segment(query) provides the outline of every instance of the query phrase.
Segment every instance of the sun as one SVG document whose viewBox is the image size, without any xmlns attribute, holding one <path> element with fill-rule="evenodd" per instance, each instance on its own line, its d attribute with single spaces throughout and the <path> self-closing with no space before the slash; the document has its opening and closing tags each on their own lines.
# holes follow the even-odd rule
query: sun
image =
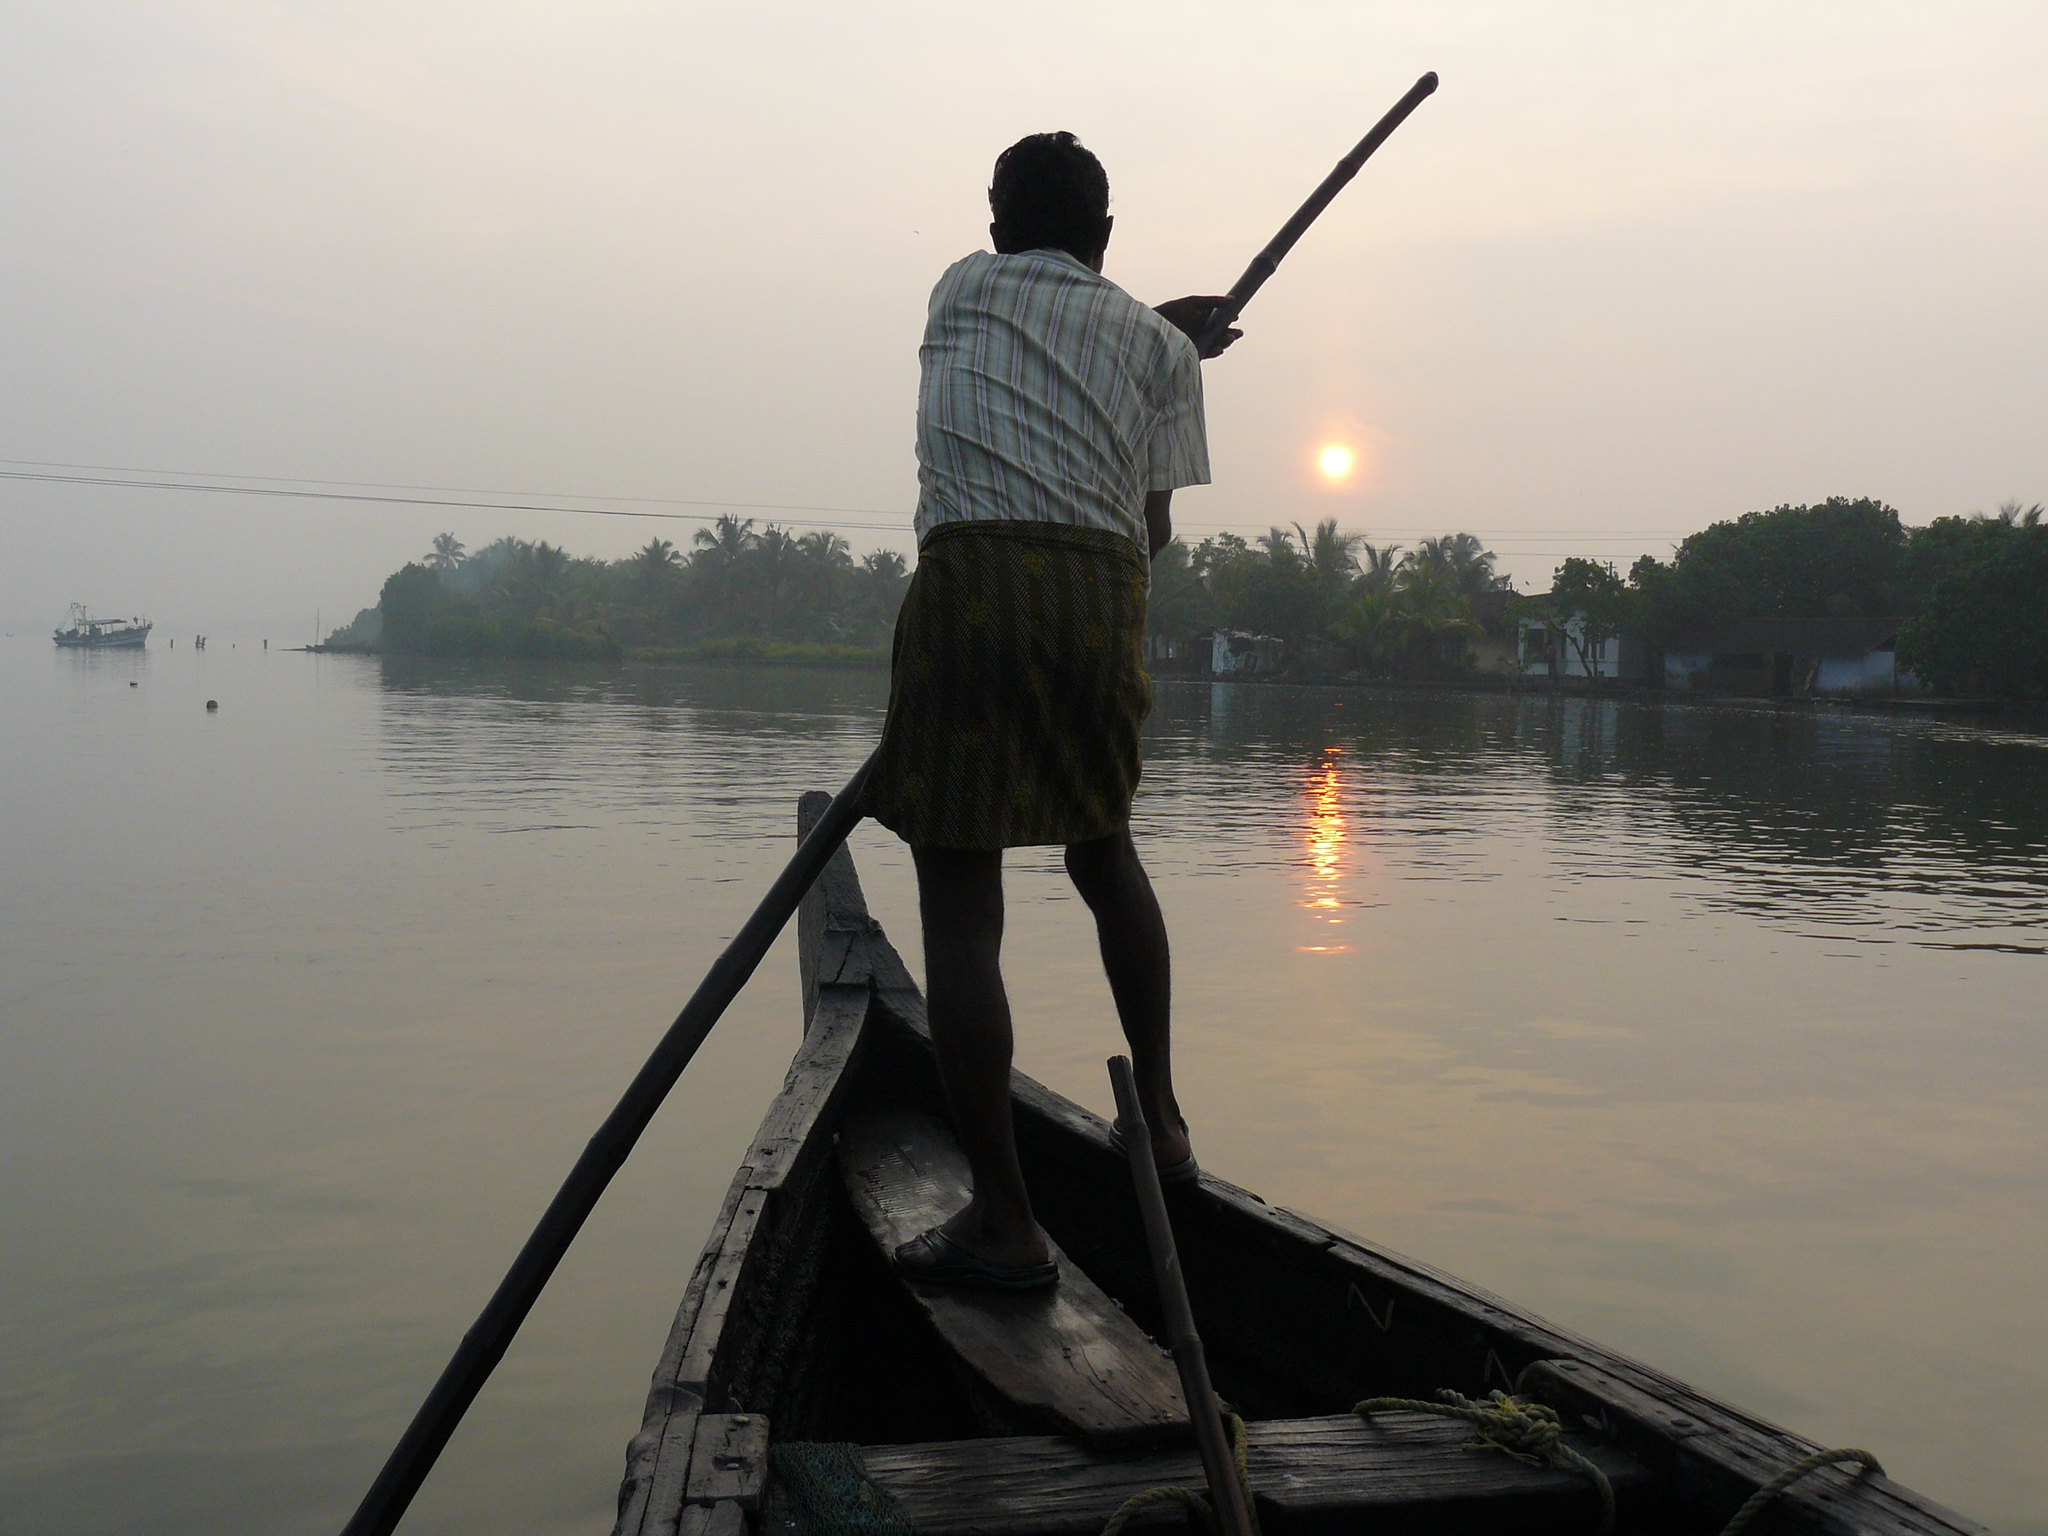
<svg viewBox="0 0 2048 1536">
<path fill-rule="evenodd" d="M 1318 452 L 1316 460 L 1319 471 L 1328 482 L 1339 483 L 1351 478 L 1356 468 L 1357 456 L 1352 448 L 1342 444 L 1333 443 L 1323 446 Z"/>
</svg>

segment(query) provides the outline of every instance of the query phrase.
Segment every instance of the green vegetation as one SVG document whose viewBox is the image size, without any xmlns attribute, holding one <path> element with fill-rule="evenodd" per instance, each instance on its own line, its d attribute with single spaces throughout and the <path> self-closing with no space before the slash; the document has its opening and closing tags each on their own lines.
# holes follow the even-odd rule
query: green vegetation
<svg viewBox="0 0 2048 1536">
<path fill-rule="evenodd" d="M 1641 606 L 1612 565 L 1572 556 L 1556 569 L 1550 593 L 1527 604 L 1531 616 L 1541 618 L 1576 650 L 1584 674 L 1593 675 L 1592 659 L 1605 641 L 1618 636 L 1637 621 Z"/>
<path fill-rule="evenodd" d="M 1277 636 L 1311 655 L 1323 649 L 1337 670 L 1432 675 L 1461 668 L 1470 637 L 1501 631 L 1507 619 L 1509 583 L 1494 572 L 1495 556 L 1469 533 L 1425 539 L 1405 553 L 1396 545 L 1375 546 L 1329 519 L 1313 530 L 1273 528 L 1255 542 L 1225 533 L 1190 547 L 1177 539 L 1155 560 L 1149 628 L 1156 637 L 1183 644 L 1216 627 Z M 1480 601 L 1487 594 L 1500 594 L 1492 604 Z"/>
<path fill-rule="evenodd" d="M 846 539 L 824 530 L 795 537 L 773 523 L 757 531 L 752 520 L 724 515 L 695 534 L 688 556 L 660 537 L 618 562 L 571 556 L 556 545 L 505 537 L 471 554 L 451 534 L 438 535 L 429 554 L 387 578 L 377 606 L 328 639 L 331 646 L 434 656 L 508 655 L 537 658 L 604 659 L 626 652 L 706 659 L 808 660 L 840 665 L 886 660 L 888 639 L 908 576 L 902 555 L 877 550 L 856 562 Z"/>
<path fill-rule="evenodd" d="M 1736 618 L 1767 617 L 1797 618 L 1889 616 L 1907 613 L 1915 596 L 1908 566 L 1911 536 L 1895 510 L 1875 500 L 1834 498 L 1817 505 L 1780 507 L 1715 524 L 1683 541 L 1668 564 L 1645 555 L 1630 571 L 1630 584 L 1641 601 L 1640 620 L 1658 643 L 1693 629 Z"/>
<path fill-rule="evenodd" d="M 1624 577 L 1608 563 L 1574 557 L 1559 564 L 1547 594 L 1508 597 L 1491 553 L 1467 533 L 1424 540 L 1407 553 L 1340 532 L 1334 520 L 1249 541 L 1230 535 L 1167 549 L 1155 566 L 1151 628 L 1160 637 L 1186 641 L 1217 627 L 1281 636 L 1298 656 L 1327 648 L 1341 666 L 1375 676 L 1440 676 L 1471 665 L 1474 647 L 1487 637 L 1505 647 L 1522 618 L 1547 624 L 1585 659 L 1603 641 L 1630 631 L 1666 648 L 1740 618 L 1901 618 L 1900 661 L 1939 691 L 2048 696 L 2048 528 L 2042 507 L 2007 506 L 1994 516 L 1950 517 L 1909 529 L 1896 510 L 1874 499 L 1836 497 L 1814 505 L 1786 505 L 1713 524 L 1684 540 L 1667 562 L 1645 555 Z"/>
<path fill-rule="evenodd" d="M 2039 505 L 1906 528 L 1896 510 L 1872 499 L 1832 498 L 1816 505 L 1779 507 L 1714 524 L 1684 540 L 1668 561 L 1645 555 L 1623 577 L 1608 563 L 1571 557 L 1557 567 L 1549 593 L 1517 598 L 1478 538 L 1458 532 L 1404 549 L 1340 531 L 1335 519 L 1246 539 L 1232 534 L 1169 545 L 1154 563 L 1149 628 L 1153 638 L 1184 649 L 1218 628 L 1281 637 L 1296 665 L 1312 672 L 1356 671 L 1371 676 L 1445 677 L 1469 669 L 1485 641 L 1503 658 L 1523 617 L 1548 625 L 1584 656 L 1626 630 L 1666 648 L 1740 618 L 1901 618 L 1900 660 L 1939 691 L 2048 696 L 2048 528 Z M 826 530 L 803 535 L 729 515 L 696 533 L 687 554 L 659 537 L 618 562 L 573 557 L 550 543 L 503 538 L 471 555 L 451 534 L 387 580 L 378 605 L 329 638 L 331 646 L 417 654 L 599 659 L 630 652 L 656 659 L 797 661 L 826 665 L 885 665 L 894 619 L 909 577 L 903 556 L 879 549 L 856 561 L 846 540 Z"/>
<path fill-rule="evenodd" d="M 634 658 L 647 661 L 742 662 L 779 662 L 826 666 L 880 666 L 888 664 L 891 652 L 887 645 L 865 646 L 767 640 L 750 637 L 737 637 L 680 646 L 635 648 Z"/>
<path fill-rule="evenodd" d="M 845 539 L 823 530 L 796 537 L 775 525 L 725 515 L 695 534 L 688 555 L 661 538 L 619 562 L 573 557 L 554 545 L 505 538 L 471 554 L 450 534 L 439 535 L 427 555 L 388 577 L 377 605 L 328 638 L 330 647 L 438 656 L 502 655 L 586 659 L 632 654 L 649 659 L 795 661 L 826 665 L 886 665 L 894 618 L 909 577 L 903 556 L 879 549 L 856 561 Z M 1256 542 L 1225 534 L 1191 547 L 1177 539 L 1155 562 L 1150 631 L 1184 643 L 1218 626 L 1281 636 L 1297 648 L 1323 648 L 1338 667 L 1435 673 L 1458 668 L 1467 637 L 1504 624 L 1508 584 L 1494 573 L 1494 555 L 1467 533 L 1424 540 L 1412 550 L 1372 545 L 1327 520 L 1310 531 L 1274 529 Z M 1499 593 L 1483 625 L 1471 599 Z"/>
<path fill-rule="evenodd" d="M 1914 552 L 1918 568 L 1928 579 L 1924 603 L 1900 632 L 1900 659 L 1936 688 L 1949 693 L 1991 693 L 2020 698 L 2048 698 L 2048 528 L 2039 503 L 2024 511 L 2010 503 L 1996 517 L 1944 518 L 1915 533 Z"/>
<path fill-rule="evenodd" d="M 1906 528 L 1895 510 L 1875 500 L 1832 498 L 1818 505 L 1781 507 L 1716 524 L 1684 540 L 1669 563 L 1645 556 L 1631 569 L 1623 622 L 1639 626 L 1658 645 L 1735 617 L 1901 617 L 1899 661 L 1942 693 L 1983 692 L 2021 698 L 2048 695 L 2048 531 L 2040 505 L 2024 510 L 2010 503 L 1994 516 L 1946 517 L 1920 528 Z"/>
</svg>

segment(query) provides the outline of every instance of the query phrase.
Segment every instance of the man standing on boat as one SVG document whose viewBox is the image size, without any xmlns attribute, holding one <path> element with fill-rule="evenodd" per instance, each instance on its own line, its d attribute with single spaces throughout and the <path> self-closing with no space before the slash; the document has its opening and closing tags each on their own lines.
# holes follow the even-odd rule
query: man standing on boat
<svg viewBox="0 0 2048 1536">
<path fill-rule="evenodd" d="M 1171 492 L 1210 480 L 1196 333 L 1224 299 L 1199 295 L 1149 309 L 1100 274 L 1112 224 L 1103 167 L 1068 133 L 1023 138 L 997 160 L 990 192 L 994 252 L 970 255 L 946 270 L 933 293 L 924 341 L 917 425 L 919 562 L 896 626 L 888 719 L 862 808 L 911 844 L 918 876 L 931 1029 L 954 1126 L 974 1176 L 974 1198 L 959 1214 L 898 1250 L 897 1265 L 915 1278 L 1016 1290 L 1056 1284 L 1047 1241 L 1035 1219 L 1016 1151 L 1008 1086 L 1014 1036 L 1000 969 L 1003 849 L 1063 844 L 1067 870 L 1091 911 L 1163 1177 L 1185 1182 L 1197 1171 L 1170 1077 L 1170 956 L 1163 917 L 1128 830 L 1151 691 L 1143 656 L 1149 559 L 1169 541 Z"/>
</svg>

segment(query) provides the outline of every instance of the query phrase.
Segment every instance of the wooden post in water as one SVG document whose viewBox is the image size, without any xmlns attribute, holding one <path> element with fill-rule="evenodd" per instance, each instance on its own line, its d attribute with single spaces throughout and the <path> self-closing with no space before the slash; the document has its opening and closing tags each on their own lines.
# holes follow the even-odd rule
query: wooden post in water
<svg viewBox="0 0 2048 1536">
<path fill-rule="evenodd" d="M 1129 1059 L 1119 1054 L 1108 1062 L 1117 1104 L 1119 1129 L 1129 1158 L 1145 1236 L 1167 1328 L 1168 1344 L 1175 1362 L 1222 1536 L 1254 1536 L 1246 1501 L 1250 1491 L 1239 1483 L 1234 1456 L 1196 1329 L 1145 1121 Z"/>
</svg>

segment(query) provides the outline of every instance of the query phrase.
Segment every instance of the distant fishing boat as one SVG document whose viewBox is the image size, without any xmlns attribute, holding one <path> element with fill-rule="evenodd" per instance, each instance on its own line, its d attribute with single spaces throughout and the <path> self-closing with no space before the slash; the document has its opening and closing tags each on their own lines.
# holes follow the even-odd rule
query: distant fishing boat
<svg viewBox="0 0 2048 1536">
<path fill-rule="evenodd" d="M 54 632 L 53 639 L 59 647 L 105 649 L 143 647 L 153 626 L 150 620 L 139 618 L 112 619 L 91 617 L 83 604 L 73 602 L 70 606 L 66 625 Z"/>
</svg>

